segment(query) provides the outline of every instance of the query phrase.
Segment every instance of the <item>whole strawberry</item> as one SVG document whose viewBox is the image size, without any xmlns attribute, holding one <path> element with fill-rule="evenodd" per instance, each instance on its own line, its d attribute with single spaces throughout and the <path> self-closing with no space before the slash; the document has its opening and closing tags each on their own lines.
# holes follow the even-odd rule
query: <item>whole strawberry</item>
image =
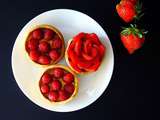
<svg viewBox="0 0 160 120">
<path fill-rule="evenodd" d="M 119 16 L 127 23 L 128 23 L 134 20 L 135 19 L 141 19 L 139 18 L 143 16 L 143 15 L 141 11 L 142 7 L 142 5 L 139 1 L 133 0 L 121 0 L 121 1 L 120 3 L 116 5 L 116 9 Z"/>
<path fill-rule="evenodd" d="M 131 26 L 127 28 L 123 28 L 123 29 L 120 34 L 121 40 L 124 46 L 128 51 L 131 55 L 133 52 L 134 54 L 135 50 L 137 50 L 142 47 L 143 44 L 145 40 L 145 34 L 148 33 L 143 30 L 138 29 L 136 25 L 132 25 L 131 23 Z"/>
</svg>

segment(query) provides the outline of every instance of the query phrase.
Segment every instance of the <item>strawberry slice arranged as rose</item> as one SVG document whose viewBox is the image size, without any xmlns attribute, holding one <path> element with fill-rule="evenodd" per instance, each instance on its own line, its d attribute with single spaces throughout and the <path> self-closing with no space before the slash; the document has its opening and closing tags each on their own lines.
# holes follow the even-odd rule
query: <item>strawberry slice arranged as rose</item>
<svg viewBox="0 0 160 120">
<path fill-rule="evenodd" d="M 127 23 L 132 22 L 134 19 L 139 20 L 144 14 L 142 12 L 142 4 L 137 0 L 121 0 L 121 1 L 120 3 L 116 5 L 116 9 L 119 16 Z"/>
<path fill-rule="evenodd" d="M 105 52 L 105 47 L 100 41 L 97 35 L 94 33 L 88 34 L 90 33 L 85 33 L 81 32 L 73 38 L 73 39 L 69 45 L 67 52 L 68 56 L 69 63 L 73 69 L 79 73 L 84 72 L 92 72 L 97 70 L 100 65 L 100 64 Z"/>
<path fill-rule="evenodd" d="M 145 35 L 147 32 L 143 30 L 138 29 L 136 25 L 132 25 L 131 23 L 131 26 L 127 28 L 124 28 L 121 32 L 120 34 L 121 40 L 124 46 L 128 51 L 130 54 L 134 53 L 135 51 L 142 47 L 143 44 L 145 40 Z"/>
</svg>

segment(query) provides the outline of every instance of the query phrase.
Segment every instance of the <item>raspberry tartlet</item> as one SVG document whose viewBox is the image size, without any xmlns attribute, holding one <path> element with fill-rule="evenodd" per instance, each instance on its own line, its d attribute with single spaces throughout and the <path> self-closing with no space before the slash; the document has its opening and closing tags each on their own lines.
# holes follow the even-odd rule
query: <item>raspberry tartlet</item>
<svg viewBox="0 0 160 120">
<path fill-rule="evenodd" d="M 55 64 L 61 60 L 64 55 L 64 39 L 60 31 L 56 28 L 50 25 L 41 25 L 37 26 L 28 33 L 25 44 L 25 51 L 26 51 L 28 55 L 31 60 L 32 61 L 37 64 L 44 66 L 51 65 L 51 64 Z"/>
<path fill-rule="evenodd" d="M 65 54 L 66 61 L 67 63 L 73 71 L 79 74 L 82 74 L 96 71 L 99 67 L 101 63 L 104 56 L 105 50 L 105 46 L 101 43 L 99 38 L 98 37 L 95 33 L 85 33 L 81 32 L 70 40 L 68 42 L 67 48 Z"/>
<path fill-rule="evenodd" d="M 75 74 L 67 67 L 60 65 L 54 65 L 45 71 L 41 77 L 39 83 L 39 89 L 44 98 L 51 102 L 52 103 L 64 103 L 68 102 L 73 99 L 76 94 L 77 94 L 78 88 L 78 80 Z"/>
</svg>

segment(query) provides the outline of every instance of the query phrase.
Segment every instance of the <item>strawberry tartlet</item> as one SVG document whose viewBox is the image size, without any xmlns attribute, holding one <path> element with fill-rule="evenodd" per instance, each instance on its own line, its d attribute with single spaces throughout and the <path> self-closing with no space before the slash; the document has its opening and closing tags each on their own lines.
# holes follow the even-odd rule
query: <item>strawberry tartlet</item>
<svg viewBox="0 0 160 120">
<path fill-rule="evenodd" d="M 47 99 L 49 101 L 53 103 L 64 103 L 68 102 L 73 99 L 76 94 L 77 94 L 78 88 L 78 80 L 74 73 L 67 67 L 60 65 L 54 65 L 54 66 L 46 70 L 41 77 L 39 83 L 39 88 L 43 97 Z"/>
<path fill-rule="evenodd" d="M 69 40 L 65 54 L 66 61 L 67 63 L 74 72 L 81 74 L 85 73 L 92 72 L 96 71 L 99 67 L 101 63 L 104 56 L 105 51 L 105 47 L 100 41 L 100 40 L 96 34 L 94 33 L 88 34 L 90 33 L 82 33 L 84 32 L 80 33 L 74 37 L 72 38 L 74 39 Z"/>
<path fill-rule="evenodd" d="M 61 60 L 64 55 L 64 40 L 62 35 L 58 29 L 50 25 L 39 25 L 30 31 L 27 36 L 25 44 L 25 50 L 27 53 L 30 59 L 35 63 L 41 65 L 48 65 L 55 64 Z"/>
</svg>

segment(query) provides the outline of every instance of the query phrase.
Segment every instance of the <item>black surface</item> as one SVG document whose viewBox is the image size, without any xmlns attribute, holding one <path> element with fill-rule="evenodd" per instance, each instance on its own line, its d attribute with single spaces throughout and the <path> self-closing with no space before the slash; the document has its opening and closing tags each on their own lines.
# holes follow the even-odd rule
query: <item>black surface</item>
<svg viewBox="0 0 160 120">
<path fill-rule="evenodd" d="M 143 1 L 146 11 L 145 9 L 146 14 L 143 19 L 138 23 L 149 31 L 144 46 L 133 55 L 129 55 L 124 48 L 121 43 L 119 38 L 120 26 L 125 26 L 124 22 L 118 17 L 115 11 L 115 6 L 119 0 L 105 0 L 101 1 L 93 0 L 48 0 L 38 1 L 26 0 L 11 0 L 0 0 L 0 22 L 1 26 L 0 33 L 0 40 L 1 44 L 0 51 L 0 74 L 0 84 L 1 82 L 0 91 L 0 119 L 5 120 L 11 120 L 9 119 L 18 120 L 50 120 L 48 119 L 57 120 L 85 120 L 89 119 L 94 120 L 131 120 L 152 119 L 152 82 L 159 79 L 158 74 L 159 73 L 158 68 L 160 67 L 159 40 L 159 36 L 158 11 L 158 3 L 152 3 L 152 1 Z M 74 9 L 83 12 L 87 14 L 97 21 L 103 27 L 107 33 L 111 41 L 114 50 L 115 58 L 115 63 L 113 75 L 110 83 L 107 89 L 104 93 L 98 100 L 88 107 L 78 111 L 69 113 L 61 113 L 51 112 L 39 107 L 30 101 L 21 91 L 17 85 L 14 79 L 11 66 L 11 54 L 13 45 L 17 36 L 24 25 L 30 20 L 34 17 L 41 13 L 50 10 L 57 8 L 65 8 Z"/>
</svg>

